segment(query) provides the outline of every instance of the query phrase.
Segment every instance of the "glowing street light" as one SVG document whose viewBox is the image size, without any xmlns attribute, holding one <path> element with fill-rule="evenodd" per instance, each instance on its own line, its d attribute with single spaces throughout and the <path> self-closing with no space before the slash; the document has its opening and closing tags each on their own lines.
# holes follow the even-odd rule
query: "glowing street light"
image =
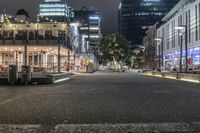
<svg viewBox="0 0 200 133">
<path fill-rule="evenodd" d="M 157 41 L 157 44 L 158 44 L 158 49 L 159 49 L 159 68 L 161 70 L 161 68 L 163 68 L 164 65 L 164 57 L 163 57 L 163 39 L 162 38 L 155 38 L 155 41 Z M 161 63 L 161 59 L 162 59 L 162 63 Z M 161 56 L 161 57 L 160 56 Z M 162 64 L 162 65 L 161 64 Z"/>
<path fill-rule="evenodd" d="M 185 72 L 187 72 L 188 68 L 188 46 L 187 41 L 188 43 L 187 38 L 187 25 L 181 25 L 176 27 L 173 29 L 178 30 L 184 30 L 185 32 L 185 54 L 186 52 L 185 59 L 186 65 Z M 181 40 L 180 51 L 180 72 L 182 72 L 182 54 L 183 50 L 182 41 L 184 39 L 181 39 Z M 179 34 L 182 36 L 180 37 L 182 38 L 183 33 Z"/>
</svg>

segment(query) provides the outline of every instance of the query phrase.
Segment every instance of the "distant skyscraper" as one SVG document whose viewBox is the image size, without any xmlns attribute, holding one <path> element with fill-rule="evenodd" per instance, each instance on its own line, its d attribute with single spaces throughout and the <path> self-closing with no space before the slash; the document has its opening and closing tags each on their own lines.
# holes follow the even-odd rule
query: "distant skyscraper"
<svg viewBox="0 0 200 133">
<path fill-rule="evenodd" d="M 89 43 L 90 48 L 93 50 L 95 49 L 98 43 L 100 38 L 101 38 L 101 23 L 100 25 L 101 20 L 101 16 L 99 11 L 91 11 L 86 8 L 87 7 L 84 7 L 80 10 L 74 11 L 74 22 L 79 23 L 79 32 L 80 34 L 85 36 L 86 41 L 90 42 Z"/>
<path fill-rule="evenodd" d="M 121 2 L 119 8 L 119 31 L 122 35 L 126 37 L 126 39 L 130 42 L 132 46 L 142 45 L 142 40 L 145 35 L 145 32 L 153 25 L 158 21 L 162 20 L 162 19 L 179 0 L 121 0 Z"/>
<path fill-rule="evenodd" d="M 71 11 L 72 11 L 72 8 L 69 6 L 68 5 L 65 0 L 44 0 L 39 6 L 39 15 L 38 13 L 39 19 L 40 21 L 45 22 L 53 21 L 62 22 L 66 21 L 70 18 L 74 16 L 73 15 Z"/>
</svg>

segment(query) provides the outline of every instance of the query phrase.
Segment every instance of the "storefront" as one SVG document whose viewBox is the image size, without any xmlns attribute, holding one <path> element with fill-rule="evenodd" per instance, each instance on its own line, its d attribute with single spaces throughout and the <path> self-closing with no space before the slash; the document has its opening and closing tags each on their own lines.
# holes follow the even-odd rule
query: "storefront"
<svg viewBox="0 0 200 133">
<path fill-rule="evenodd" d="M 27 49 L 27 64 L 31 66 L 31 71 L 34 72 L 54 72 L 58 71 L 58 46 L 28 46 Z M 0 73 L 7 73 L 8 71 L 8 66 L 12 64 L 17 65 L 18 67 L 18 71 L 22 71 L 21 70 L 22 65 L 24 65 L 24 58 L 25 60 L 24 53 L 24 46 L 19 46 L 21 45 L 17 46 L 0 46 Z M 68 62 L 68 50 L 65 48 L 61 48 L 60 53 L 60 64 L 61 62 L 60 68 L 61 66 L 61 71 L 66 71 L 69 69 L 67 68 Z"/>
<path fill-rule="evenodd" d="M 98 65 L 97 61 L 98 63 L 97 59 L 94 54 L 90 53 L 84 53 L 86 54 L 82 54 L 81 53 L 80 58 L 79 64 L 80 63 L 78 66 L 80 71 L 88 72 L 89 70 L 89 72 L 94 71 L 95 71 Z"/>
<path fill-rule="evenodd" d="M 168 54 L 165 54 L 164 57 L 164 62 L 165 70 L 171 70 L 175 68 L 179 68 L 180 60 L 180 51 L 176 51 L 176 52 Z M 200 69 L 200 47 L 196 47 L 192 48 L 189 48 L 188 51 L 188 62 L 189 68 L 196 69 Z M 185 58 L 186 54 L 185 56 L 185 50 L 183 50 L 182 55 L 182 64 L 184 69 L 186 63 Z"/>
</svg>

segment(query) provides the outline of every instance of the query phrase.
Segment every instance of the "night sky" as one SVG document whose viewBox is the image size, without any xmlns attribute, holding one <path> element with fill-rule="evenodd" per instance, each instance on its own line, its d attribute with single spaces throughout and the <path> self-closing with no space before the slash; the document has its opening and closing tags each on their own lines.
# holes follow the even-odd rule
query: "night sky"
<svg viewBox="0 0 200 133">
<path fill-rule="evenodd" d="M 90 9 L 98 10 L 102 12 L 102 33 L 105 34 L 106 34 L 119 31 L 118 30 L 118 21 L 117 14 L 120 0 L 67 0 L 67 1 L 70 5 L 76 9 L 80 9 L 81 7 L 85 6 Z M 11 14 L 15 14 L 18 9 L 23 8 L 28 11 L 32 20 L 36 18 L 35 17 L 38 12 L 38 4 L 43 0 L 0 0 L 1 1 L 0 6 L 0 13 L 2 13 L 4 8 L 6 8 L 7 13 Z"/>
</svg>

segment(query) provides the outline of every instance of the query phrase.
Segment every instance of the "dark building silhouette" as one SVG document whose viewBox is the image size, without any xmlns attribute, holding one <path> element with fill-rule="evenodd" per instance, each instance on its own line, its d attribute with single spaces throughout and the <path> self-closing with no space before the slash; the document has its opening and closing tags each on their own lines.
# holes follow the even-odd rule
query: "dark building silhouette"
<svg viewBox="0 0 200 133">
<path fill-rule="evenodd" d="M 24 23 L 25 22 L 29 22 L 29 14 L 26 10 L 22 9 L 19 9 L 16 14 L 16 22 Z"/>
<path fill-rule="evenodd" d="M 145 35 L 145 32 L 153 25 L 158 21 L 162 20 L 163 17 L 177 4 L 179 0 L 121 0 L 121 3 L 119 7 L 119 32 L 128 40 L 132 47 L 133 46 L 142 45 L 142 40 Z"/>
<path fill-rule="evenodd" d="M 29 18 L 29 15 L 27 11 L 23 9 L 19 9 L 16 14 L 16 16 L 19 15 L 24 15 Z"/>
</svg>

